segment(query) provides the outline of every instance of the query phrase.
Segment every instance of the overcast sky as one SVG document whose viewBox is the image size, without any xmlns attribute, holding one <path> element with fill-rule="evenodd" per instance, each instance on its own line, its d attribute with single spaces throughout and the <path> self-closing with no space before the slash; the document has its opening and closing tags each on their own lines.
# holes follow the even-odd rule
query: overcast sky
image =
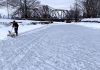
<svg viewBox="0 0 100 70">
<path fill-rule="evenodd" d="M 42 4 L 48 5 L 54 8 L 66 9 L 70 9 L 71 5 L 72 7 L 74 3 L 74 0 L 38 0 L 41 1 Z"/>
</svg>

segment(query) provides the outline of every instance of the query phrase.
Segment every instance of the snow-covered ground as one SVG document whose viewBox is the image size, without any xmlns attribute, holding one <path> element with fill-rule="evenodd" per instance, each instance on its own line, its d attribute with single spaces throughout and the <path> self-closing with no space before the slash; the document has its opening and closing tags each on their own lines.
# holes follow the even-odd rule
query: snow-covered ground
<svg viewBox="0 0 100 70">
<path fill-rule="evenodd" d="M 39 21 L 35 21 L 25 20 L 15 20 L 18 22 L 22 22 L 17 24 L 19 24 L 19 32 L 18 30 L 19 34 L 29 31 L 30 31 L 34 29 L 36 29 L 44 26 L 46 25 L 40 25 L 42 24 L 33 25 L 29 23 L 33 22 L 37 22 Z M 0 23 L 1 21 L 0 26 L 0 40 L 8 39 L 7 38 L 8 31 L 13 31 L 14 33 L 14 29 L 12 29 L 12 26 L 8 26 L 6 25 L 13 21 L 14 20 L 8 19 L 0 19 Z"/>
<path fill-rule="evenodd" d="M 42 26 L 44 27 L 40 28 L 35 31 L 34 29 L 30 30 L 28 30 L 28 28 L 30 28 L 32 26 L 34 27 L 34 25 L 25 25 L 20 25 L 21 27 L 19 31 L 23 31 L 27 26 L 27 28 L 23 33 L 22 35 L 22 33 L 17 37 L 13 38 L 9 38 L 6 40 L 1 40 L 0 43 L 0 70 L 100 70 L 100 30 L 98 26 L 100 25 L 100 24 L 96 23 L 85 23 L 81 22 L 77 23 L 68 23 L 68 24 L 60 22 L 53 22 L 55 23 L 47 26 Z M 0 28 L 1 32 L 3 30 L 7 30 L 6 27 L 1 25 Z M 27 30 L 29 32 L 26 32 L 26 30 Z M 2 29 L 3 28 L 5 29 Z M 22 29 L 23 27 L 23 30 Z"/>
<path fill-rule="evenodd" d="M 53 25 L 46 26 L 42 28 L 41 27 L 38 31 L 34 32 L 34 30 L 24 34 L 15 38 L 10 38 L 6 40 L 2 40 L 0 43 L 0 69 L 3 70 L 100 70 L 100 30 L 98 29 L 94 29 L 73 24 L 51 24 Z"/>
<path fill-rule="evenodd" d="M 91 22 L 93 23 L 89 22 L 79 22 L 77 23 L 72 23 L 74 24 L 87 27 L 95 29 L 100 29 L 100 23 L 97 23 L 93 22 L 95 23 Z"/>
<path fill-rule="evenodd" d="M 26 25 L 31 23 L 32 22 L 41 22 L 39 21 L 27 20 L 17 20 L 15 21 L 20 23 L 18 24 L 25 24 L 23 25 L 27 24 Z M 14 19 L 0 19 L 0 22 L 9 23 L 14 21 Z M 43 22 L 44 22 L 44 21 L 40 21 Z M 45 21 L 45 22 L 46 22 L 47 21 Z"/>
<path fill-rule="evenodd" d="M 35 29 L 45 26 L 45 25 L 37 24 L 37 25 L 30 25 L 31 22 L 39 22 L 39 21 L 31 21 L 31 20 L 16 20 L 17 22 L 22 22 L 17 24 L 19 24 L 19 34 Z M 0 40 L 4 40 L 4 39 L 7 39 L 8 30 L 12 31 L 11 30 L 14 31 L 11 26 L 6 26 L 6 25 L 4 25 L 4 24 L 7 24 L 13 21 L 13 19 L 0 19 Z M 91 23 L 91 22 L 78 22 L 78 23 L 74 23 L 75 22 L 71 23 L 71 24 L 81 25 L 81 26 L 90 27 L 95 29 L 100 29 L 100 24 L 99 23 Z M 54 25 L 62 25 L 62 24 L 65 24 L 66 25 L 70 24 L 70 23 L 68 23 L 67 24 L 65 22 L 61 22 L 61 23 L 60 22 L 54 22 Z M 98 18 L 98 20 L 97 19 L 93 19 L 98 21 L 100 19 Z M 90 19 L 83 19 L 85 21 L 85 20 L 90 20 Z M 3 23 L 5 23 L 3 24 Z M 92 20 L 91 20 L 92 21 Z"/>
<path fill-rule="evenodd" d="M 100 22 L 100 18 L 87 18 L 80 20 L 84 22 L 73 23 L 73 24 L 82 25 L 80 26 L 90 27 L 96 29 L 100 29 L 100 23 L 97 22 Z M 88 22 L 85 22 L 86 21 Z"/>
<path fill-rule="evenodd" d="M 84 19 L 80 20 L 82 21 L 96 21 L 100 22 L 100 18 L 86 18 Z"/>
</svg>

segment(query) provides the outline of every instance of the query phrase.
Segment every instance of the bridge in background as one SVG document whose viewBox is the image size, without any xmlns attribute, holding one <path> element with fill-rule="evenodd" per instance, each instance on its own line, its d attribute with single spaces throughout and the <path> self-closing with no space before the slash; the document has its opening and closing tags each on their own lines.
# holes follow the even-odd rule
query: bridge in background
<svg viewBox="0 0 100 70">
<path fill-rule="evenodd" d="M 47 6 L 40 7 L 42 8 L 37 8 L 33 9 L 32 16 L 33 19 L 36 20 L 40 20 L 53 21 L 69 21 L 70 19 L 70 12 L 69 14 L 68 10 L 59 9 L 55 9 L 50 7 L 46 5 Z"/>
</svg>

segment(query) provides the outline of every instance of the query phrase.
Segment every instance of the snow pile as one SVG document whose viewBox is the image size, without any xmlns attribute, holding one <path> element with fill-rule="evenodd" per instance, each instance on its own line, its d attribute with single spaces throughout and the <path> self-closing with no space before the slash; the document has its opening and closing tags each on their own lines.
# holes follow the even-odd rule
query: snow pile
<svg viewBox="0 0 100 70">
<path fill-rule="evenodd" d="M 84 18 L 86 19 L 82 19 L 81 21 L 86 22 L 99 22 L 100 24 L 100 18 Z"/>
</svg>

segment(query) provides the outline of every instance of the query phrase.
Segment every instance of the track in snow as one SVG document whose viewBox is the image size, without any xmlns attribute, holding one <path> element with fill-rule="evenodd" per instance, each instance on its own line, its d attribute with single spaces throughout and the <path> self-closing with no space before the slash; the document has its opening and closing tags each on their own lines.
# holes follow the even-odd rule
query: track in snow
<svg viewBox="0 0 100 70">
<path fill-rule="evenodd" d="M 76 25 L 71 24 L 69 25 L 51 25 L 48 27 L 43 29 L 43 28 L 35 32 L 33 31 L 26 33 L 21 36 L 3 41 L 0 42 L 0 70 L 99 70 L 100 68 L 100 31 L 98 30 L 88 28 Z"/>
</svg>

